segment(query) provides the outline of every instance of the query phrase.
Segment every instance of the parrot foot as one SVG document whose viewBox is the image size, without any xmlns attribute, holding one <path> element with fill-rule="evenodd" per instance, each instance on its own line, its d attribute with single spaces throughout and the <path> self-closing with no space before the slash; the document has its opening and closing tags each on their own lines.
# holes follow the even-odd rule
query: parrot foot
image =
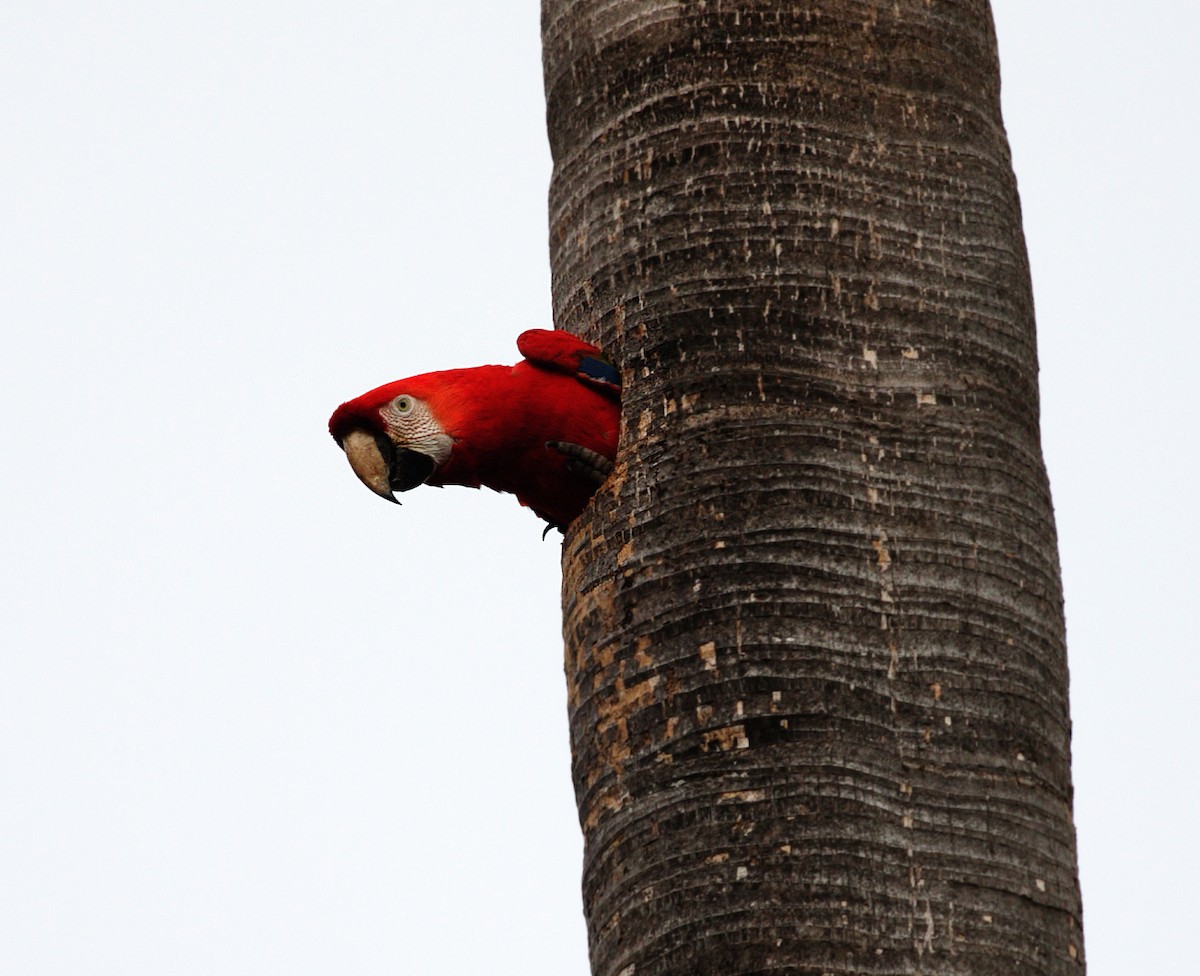
<svg viewBox="0 0 1200 976">
<path fill-rule="evenodd" d="M 547 441 L 546 447 L 556 451 L 567 459 L 569 470 L 582 474 L 595 482 L 597 486 L 603 483 L 611 473 L 614 467 L 613 462 L 603 455 L 577 444 L 559 441 Z"/>
<path fill-rule="evenodd" d="M 549 522 L 546 526 L 542 534 L 542 540 L 544 541 L 548 533 L 552 530 L 557 529 L 561 534 L 565 534 L 565 527 L 559 523 Z"/>
</svg>

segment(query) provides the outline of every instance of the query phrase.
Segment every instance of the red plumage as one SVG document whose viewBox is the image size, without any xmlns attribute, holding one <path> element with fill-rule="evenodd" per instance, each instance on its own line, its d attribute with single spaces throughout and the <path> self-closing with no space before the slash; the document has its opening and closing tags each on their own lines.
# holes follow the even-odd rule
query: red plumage
<svg viewBox="0 0 1200 976">
<path fill-rule="evenodd" d="M 620 389 L 616 372 L 596 348 L 564 331 L 532 330 L 520 335 L 517 346 L 525 358 L 513 366 L 483 366 L 426 373 L 389 383 L 341 405 L 330 418 L 329 431 L 346 450 L 359 477 L 380 494 L 385 493 L 361 471 L 346 440 L 354 431 L 363 431 L 386 456 L 388 488 L 406 490 L 418 482 L 398 474 L 394 455 L 388 455 L 389 448 L 416 462 L 422 473 L 432 470 L 422 481 L 432 485 L 482 486 L 515 494 L 520 502 L 551 523 L 562 527 L 580 514 L 599 483 L 595 468 L 579 461 L 590 454 L 611 463 L 615 456 L 619 431 Z"/>
</svg>

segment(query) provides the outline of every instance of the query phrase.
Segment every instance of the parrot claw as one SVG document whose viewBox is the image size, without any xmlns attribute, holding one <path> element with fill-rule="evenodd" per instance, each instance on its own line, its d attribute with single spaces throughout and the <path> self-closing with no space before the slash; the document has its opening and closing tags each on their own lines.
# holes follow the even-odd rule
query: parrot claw
<svg viewBox="0 0 1200 976">
<path fill-rule="evenodd" d="M 557 441 L 547 441 L 546 447 L 557 452 L 567 459 L 568 470 L 584 475 L 594 482 L 597 486 L 601 485 L 611 473 L 614 467 L 613 462 L 606 457 L 581 445 L 569 442 Z"/>
<path fill-rule="evenodd" d="M 566 466 L 569 471 L 579 474 L 592 481 L 598 488 L 611 473 L 614 466 L 613 462 L 606 457 L 581 445 L 570 442 L 556 441 L 547 441 L 545 446 L 563 456 L 567 462 Z M 565 525 L 548 520 L 542 536 L 543 540 L 552 529 L 557 529 L 565 535 Z"/>
</svg>

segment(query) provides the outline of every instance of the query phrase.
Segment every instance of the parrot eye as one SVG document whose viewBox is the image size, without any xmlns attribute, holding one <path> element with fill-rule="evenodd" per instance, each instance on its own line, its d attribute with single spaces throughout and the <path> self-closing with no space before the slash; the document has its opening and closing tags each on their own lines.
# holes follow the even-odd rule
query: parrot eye
<svg viewBox="0 0 1200 976">
<path fill-rule="evenodd" d="M 394 399 L 393 404 L 393 408 L 397 414 L 408 414 L 413 408 L 413 399 L 406 395 L 402 395 Z"/>
</svg>

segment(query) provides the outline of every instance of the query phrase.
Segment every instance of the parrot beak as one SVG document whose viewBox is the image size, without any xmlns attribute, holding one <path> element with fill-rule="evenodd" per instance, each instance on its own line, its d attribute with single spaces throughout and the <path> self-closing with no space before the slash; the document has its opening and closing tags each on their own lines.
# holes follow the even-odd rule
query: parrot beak
<svg viewBox="0 0 1200 976">
<path fill-rule="evenodd" d="M 384 437 L 375 437 L 363 430 L 357 429 L 348 433 L 342 441 L 342 446 L 356 477 L 373 492 L 383 498 L 399 504 L 390 487 L 390 467 L 387 458 L 393 456 L 395 452 L 390 442 Z"/>
<path fill-rule="evenodd" d="M 393 494 L 394 490 L 407 491 L 425 482 L 434 472 L 436 464 L 430 456 L 408 449 L 397 450 L 390 440 L 382 435 L 373 435 L 362 429 L 356 429 L 349 432 L 342 441 L 342 446 L 356 477 L 374 493 L 387 500 L 400 504 Z"/>
</svg>

